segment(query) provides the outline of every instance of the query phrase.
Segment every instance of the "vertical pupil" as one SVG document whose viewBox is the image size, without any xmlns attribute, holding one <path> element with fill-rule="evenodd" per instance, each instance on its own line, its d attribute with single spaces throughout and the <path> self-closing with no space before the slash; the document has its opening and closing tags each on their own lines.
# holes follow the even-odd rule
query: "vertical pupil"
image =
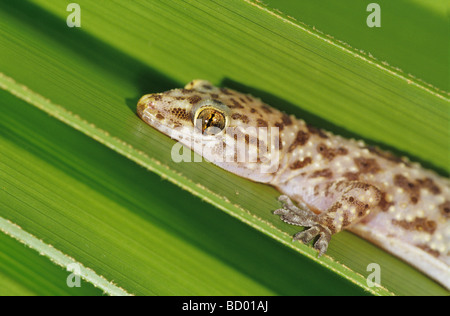
<svg viewBox="0 0 450 316">
<path fill-rule="evenodd" d="M 215 125 L 217 120 L 217 116 L 216 113 L 211 113 L 208 118 L 207 117 L 205 121 L 206 127 L 216 126 Z"/>
</svg>

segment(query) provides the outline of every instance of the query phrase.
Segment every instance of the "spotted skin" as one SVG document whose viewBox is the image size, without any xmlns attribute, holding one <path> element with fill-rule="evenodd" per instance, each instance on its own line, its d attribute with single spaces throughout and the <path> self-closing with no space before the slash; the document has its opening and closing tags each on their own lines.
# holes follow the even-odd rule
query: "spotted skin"
<svg viewBox="0 0 450 316">
<path fill-rule="evenodd" d="M 294 240 L 299 240 L 306 243 L 316 240 L 314 244 L 320 255 L 325 253 L 332 235 L 344 229 L 352 231 L 400 257 L 441 283 L 449 290 L 450 286 L 450 181 L 404 158 L 400 158 L 359 141 L 344 138 L 306 124 L 303 120 L 288 115 L 264 103 L 258 98 L 226 88 L 219 88 L 204 80 L 194 80 L 183 88 L 143 96 L 138 103 L 137 113 L 145 122 L 200 154 L 206 159 L 227 170 L 248 179 L 273 185 L 283 194 L 280 198 L 283 207 L 273 212 L 285 222 L 308 228 L 294 236 Z M 224 118 L 221 127 L 227 127 L 212 136 L 195 129 L 195 119 L 205 107 L 213 108 L 213 119 L 203 122 L 203 126 Z M 242 151 L 238 144 L 246 144 Z M 214 115 L 215 109 L 219 115 Z"/>
</svg>

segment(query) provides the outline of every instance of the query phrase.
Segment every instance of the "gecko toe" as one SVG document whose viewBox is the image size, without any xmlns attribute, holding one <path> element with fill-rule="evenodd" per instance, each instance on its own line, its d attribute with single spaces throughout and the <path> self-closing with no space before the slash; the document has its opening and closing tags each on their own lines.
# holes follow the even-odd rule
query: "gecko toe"
<svg viewBox="0 0 450 316">
<path fill-rule="evenodd" d="M 296 214 L 288 212 L 289 213 L 284 214 L 280 216 L 280 219 L 286 223 L 297 226 L 305 226 L 305 222 L 304 219 Z"/>
<path fill-rule="evenodd" d="M 310 228 L 300 232 L 294 235 L 293 240 L 294 241 L 298 240 L 306 244 L 310 243 L 314 239 L 318 236 L 320 236 L 314 244 L 314 248 L 319 251 L 318 257 L 320 257 L 326 253 L 330 239 L 331 239 L 331 234 L 328 229 L 320 225 L 315 225 Z"/>
<path fill-rule="evenodd" d="M 274 211 L 273 210 L 273 214 L 278 215 L 284 215 L 289 214 L 289 210 L 284 208 L 280 208 L 282 209 L 278 209 Z"/>
<path fill-rule="evenodd" d="M 294 241 L 298 240 L 306 244 L 312 241 L 320 232 L 319 228 L 316 226 L 310 228 L 300 232 L 294 235 L 293 240 Z"/>
<path fill-rule="evenodd" d="M 322 227 L 322 229 L 320 233 L 320 236 L 314 245 L 314 248 L 319 251 L 318 257 L 320 257 L 324 254 L 325 254 L 328 248 L 328 245 L 331 239 L 331 234 L 327 228 Z"/>
<path fill-rule="evenodd" d="M 282 203 L 283 205 L 292 206 L 293 204 L 289 197 L 285 195 L 282 195 L 278 197 L 278 201 Z"/>
</svg>

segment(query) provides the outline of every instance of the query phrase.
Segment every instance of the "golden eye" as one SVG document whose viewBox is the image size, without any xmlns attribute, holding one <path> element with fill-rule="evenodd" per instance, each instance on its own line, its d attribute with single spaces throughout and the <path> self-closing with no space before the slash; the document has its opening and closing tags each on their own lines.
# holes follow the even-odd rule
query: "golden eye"
<svg viewBox="0 0 450 316">
<path fill-rule="evenodd" d="M 225 116 L 222 112 L 215 109 L 207 107 L 200 109 L 198 114 L 196 117 L 196 127 L 201 129 L 203 135 L 215 135 L 222 131 L 225 127 L 226 121 Z"/>
</svg>

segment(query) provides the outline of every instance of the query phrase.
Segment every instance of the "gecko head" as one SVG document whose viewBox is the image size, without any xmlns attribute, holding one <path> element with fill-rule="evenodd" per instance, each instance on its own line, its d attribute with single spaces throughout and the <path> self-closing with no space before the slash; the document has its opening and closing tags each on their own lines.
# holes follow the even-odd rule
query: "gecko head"
<svg viewBox="0 0 450 316">
<path fill-rule="evenodd" d="M 279 133 L 287 123 L 291 124 L 291 118 L 285 114 L 264 104 L 261 100 L 249 95 L 225 88 L 219 88 L 204 80 L 194 80 L 181 89 L 175 89 L 161 93 L 144 95 L 138 102 L 137 113 L 148 124 L 198 153 L 208 160 L 221 167 L 257 181 L 264 182 L 270 181 L 273 172 L 266 171 L 278 168 L 277 161 L 273 162 L 273 156 L 279 156 L 281 144 Z M 257 168 L 263 175 L 257 175 Z M 270 163 L 275 165 L 269 169 Z"/>
<path fill-rule="evenodd" d="M 212 95 L 187 86 L 183 89 L 175 89 L 165 92 L 145 95 L 138 101 L 137 112 L 140 117 L 150 125 L 170 136 L 175 136 L 173 131 L 186 131 L 195 129 L 203 135 L 208 136 L 217 135 L 224 131 L 229 124 L 230 110 L 226 105 Z"/>
</svg>

